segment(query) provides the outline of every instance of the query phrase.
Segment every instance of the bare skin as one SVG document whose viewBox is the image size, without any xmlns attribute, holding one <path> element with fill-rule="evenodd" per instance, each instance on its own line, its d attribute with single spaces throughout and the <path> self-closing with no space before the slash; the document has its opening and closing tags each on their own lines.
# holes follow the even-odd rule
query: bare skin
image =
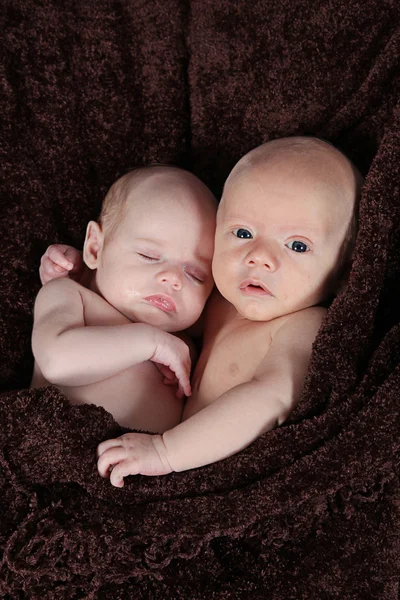
<svg viewBox="0 0 400 600">
<path fill-rule="evenodd" d="M 35 360 L 32 388 L 53 383 L 74 403 L 95 403 L 107 409 L 122 426 L 162 433 L 181 421 L 184 395 L 191 394 L 189 378 L 191 367 L 188 338 L 179 333 L 197 321 L 213 286 L 211 271 L 215 223 L 215 205 L 211 195 L 201 183 L 188 173 L 175 169 L 157 167 L 135 176 L 124 211 L 124 217 L 111 236 L 95 221 L 88 224 L 83 256 L 88 269 L 81 283 L 63 277 L 46 283 L 36 299 L 32 343 Z M 73 271 L 68 260 L 68 248 L 62 247 L 58 274 Z"/>
<path fill-rule="evenodd" d="M 304 140 L 304 152 L 292 151 L 293 140 L 280 140 L 255 150 L 238 163 L 228 179 L 218 212 L 213 265 L 214 280 L 218 290 L 209 301 L 205 316 L 204 345 L 192 381 L 193 393 L 186 403 L 182 423 L 160 435 L 127 434 L 116 439 L 103 442 L 98 448 L 98 471 L 104 477 L 109 477 L 113 486 L 122 487 L 124 477 L 131 474 L 157 475 L 199 467 L 225 458 L 243 449 L 263 433 L 283 423 L 300 400 L 313 343 L 325 314 L 325 309 L 317 305 L 342 284 L 335 279 L 338 262 L 353 212 L 357 188 L 357 178 L 349 162 L 336 150 L 321 142 Z"/>
<path fill-rule="evenodd" d="M 227 181 L 217 217 L 213 271 L 217 291 L 212 294 L 205 311 L 203 348 L 192 379 L 192 394 L 186 402 L 181 423 L 159 435 L 129 434 L 101 443 L 98 448 L 98 471 L 104 477 L 109 477 L 113 486 L 122 487 L 126 476 L 135 474 L 158 475 L 199 467 L 226 458 L 246 447 L 260 435 L 284 422 L 300 400 L 313 344 L 326 310 L 317 305 L 328 296 L 339 291 L 342 283 L 337 277 L 337 268 L 352 216 L 358 186 L 357 177 L 349 161 L 336 150 L 325 143 L 305 138 L 291 138 L 276 141 L 257 148 L 239 161 Z"/>
</svg>

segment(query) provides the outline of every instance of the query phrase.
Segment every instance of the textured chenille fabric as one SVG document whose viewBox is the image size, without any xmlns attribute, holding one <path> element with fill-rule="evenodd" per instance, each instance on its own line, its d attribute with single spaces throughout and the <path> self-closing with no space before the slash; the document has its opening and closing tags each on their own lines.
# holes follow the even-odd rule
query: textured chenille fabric
<svg viewBox="0 0 400 600">
<path fill-rule="evenodd" d="M 399 450 L 400 442 L 400 219 L 399 4 L 397 0 L 147 0 L 3 0 L 1 8 L 0 347 L 0 597 L 6 600 L 142 599 L 399 600 L 400 524 Z M 229 459 L 200 469 L 156 478 L 129 477 L 123 490 L 113 488 L 96 473 L 95 448 L 100 441 L 123 432 L 109 413 L 95 406 L 71 406 L 55 387 L 29 390 L 33 362 L 30 344 L 33 302 L 39 288 L 39 258 L 51 242 L 81 245 L 87 220 L 96 217 L 104 192 L 118 176 L 133 166 L 157 161 L 192 169 L 219 195 L 230 169 L 245 152 L 267 140 L 295 134 L 315 135 L 334 143 L 356 163 L 366 177 L 360 208 L 360 224 L 352 271 L 347 288 L 331 305 L 314 347 L 302 400 L 288 422 Z"/>
</svg>

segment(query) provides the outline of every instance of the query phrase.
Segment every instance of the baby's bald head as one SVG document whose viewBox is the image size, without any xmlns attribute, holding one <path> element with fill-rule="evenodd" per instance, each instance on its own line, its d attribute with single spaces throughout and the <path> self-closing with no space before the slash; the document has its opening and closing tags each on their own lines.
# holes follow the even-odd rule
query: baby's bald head
<svg viewBox="0 0 400 600">
<path fill-rule="evenodd" d="M 351 215 L 348 219 L 348 226 L 341 250 L 338 263 L 338 273 L 349 260 L 354 247 L 358 225 L 358 205 L 364 180 L 360 172 L 348 158 L 331 144 L 317 138 L 297 136 L 277 139 L 266 143 L 252 150 L 239 160 L 231 172 L 225 184 L 224 193 L 219 212 L 223 214 L 225 201 L 230 197 L 230 193 L 225 193 L 248 177 L 256 178 L 273 174 L 282 178 L 284 182 L 293 181 L 294 186 L 308 186 L 314 190 L 328 191 L 331 199 L 330 210 L 339 212 L 344 215 Z"/>
<path fill-rule="evenodd" d="M 99 222 L 107 238 L 113 235 L 122 221 L 128 207 L 137 210 L 151 211 L 151 202 L 156 200 L 160 191 L 170 190 L 168 197 L 168 202 L 178 202 L 184 210 L 190 208 L 194 209 L 203 216 L 214 215 L 216 210 L 216 199 L 208 188 L 193 174 L 183 169 L 177 167 L 158 165 L 150 165 L 130 171 L 118 179 L 110 188 L 103 202 Z"/>
<path fill-rule="evenodd" d="M 358 197 L 363 183 L 363 178 L 358 170 L 349 159 L 331 144 L 317 138 L 301 136 L 277 139 L 263 144 L 252 150 L 240 159 L 231 172 L 225 185 L 227 185 L 241 173 L 247 170 L 262 169 L 268 165 L 275 164 L 277 168 L 285 167 L 286 170 L 290 170 L 304 176 L 308 173 L 316 180 L 321 179 L 325 184 L 336 186 L 340 190 L 354 198 Z"/>
</svg>

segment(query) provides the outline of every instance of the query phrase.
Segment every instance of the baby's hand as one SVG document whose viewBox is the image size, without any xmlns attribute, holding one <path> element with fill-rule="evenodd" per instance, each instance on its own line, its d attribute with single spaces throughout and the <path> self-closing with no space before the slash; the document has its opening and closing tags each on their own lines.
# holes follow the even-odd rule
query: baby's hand
<svg viewBox="0 0 400 600">
<path fill-rule="evenodd" d="M 190 397 L 191 393 L 190 379 L 191 363 L 189 347 L 179 338 L 173 335 L 157 329 L 156 348 L 154 353 L 150 360 L 155 363 L 157 367 L 164 376 L 163 384 L 170 385 L 178 384 L 178 388 L 176 394 L 177 398 L 182 399 L 185 395 Z"/>
<path fill-rule="evenodd" d="M 169 386 L 174 386 L 174 385 L 178 386 L 179 383 L 177 378 L 174 373 L 170 368 L 163 365 L 162 364 L 154 363 L 155 365 L 163 376 L 163 384 Z"/>
<path fill-rule="evenodd" d="M 101 443 L 97 449 L 97 455 L 98 461 L 97 466 L 99 474 L 104 478 L 110 478 L 110 483 L 116 487 L 124 487 L 124 476 L 140 474 L 151 476 L 168 474 L 173 471 L 167 459 L 165 447 L 161 435 L 153 435 L 132 433 L 128 433 L 116 439 L 111 439 Z"/>
<path fill-rule="evenodd" d="M 41 283 L 44 284 L 53 279 L 68 276 L 68 275 L 75 276 L 81 272 L 83 265 L 82 253 L 71 246 L 60 244 L 56 244 L 48 247 L 45 253 L 42 257 L 39 272 Z"/>
</svg>

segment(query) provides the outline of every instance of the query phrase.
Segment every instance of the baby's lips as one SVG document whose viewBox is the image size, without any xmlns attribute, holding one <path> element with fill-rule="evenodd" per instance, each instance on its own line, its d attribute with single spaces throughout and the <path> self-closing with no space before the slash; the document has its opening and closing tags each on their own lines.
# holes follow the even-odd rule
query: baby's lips
<svg viewBox="0 0 400 600">
<path fill-rule="evenodd" d="M 176 313 L 177 311 L 176 305 L 174 301 L 171 297 L 166 294 L 154 294 L 143 299 L 144 300 L 161 310 L 167 313 Z"/>
</svg>

